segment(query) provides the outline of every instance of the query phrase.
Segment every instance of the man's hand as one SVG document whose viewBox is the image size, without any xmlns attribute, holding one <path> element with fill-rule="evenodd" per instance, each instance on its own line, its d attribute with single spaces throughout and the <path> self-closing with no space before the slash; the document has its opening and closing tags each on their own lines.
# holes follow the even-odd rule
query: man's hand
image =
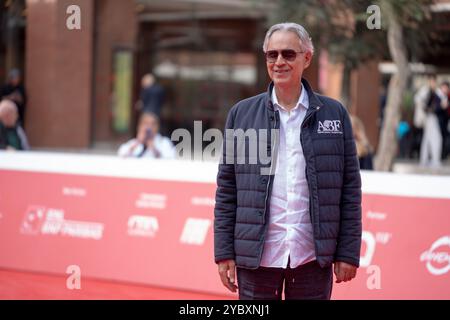
<svg viewBox="0 0 450 320">
<path fill-rule="evenodd" d="M 339 261 L 336 261 L 334 265 L 334 272 L 336 276 L 336 283 L 345 282 L 352 280 L 356 275 L 357 271 L 357 267 L 347 263 Z"/>
<path fill-rule="evenodd" d="M 236 283 L 235 279 L 235 275 L 236 269 L 234 260 L 223 260 L 218 263 L 218 269 L 221 280 L 224 286 L 230 290 L 231 292 L 235 292 L 239 288 L 234 284 Z"/>
</svg>

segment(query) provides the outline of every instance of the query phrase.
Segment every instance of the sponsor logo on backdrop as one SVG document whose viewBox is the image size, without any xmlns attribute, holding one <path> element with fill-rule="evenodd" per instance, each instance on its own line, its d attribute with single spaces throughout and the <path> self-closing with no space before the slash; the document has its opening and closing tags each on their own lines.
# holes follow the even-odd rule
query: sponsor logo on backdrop
<svg viewBox="0 0 450 320">
<path fill-rule="evenodd" d="M 429 272 L 433 275 L 439 276 L 445 274 L 450 271 L 450 236 L 443 236 L 435 241 L 428 250 L 422 253 L 420 257 L 420 261 L 426 262 L 426 267 Z"/>
<path fill-rule="evenodd" d="M 320 121 L 318 121 L 318 128 L 317 132 L 320 133 L 321 133 L 342 134 L 341 125 L 341 124 L 340 120 L 326 120 L 322 122 Z"/>
<path fill-rule="evenodd" d="M 44 207 L 36 206 L 30 206 L 26 212 L 26 213 L 21 226 L 20 231 L 23 234 L 28 234 L 35 235 L 39 233 L 41 229 L 44 219 L 46 210 Z"/>
<path fill-rule="evenodd" d="M 159 224 L 157 218 L 152 216 L 133 215 L 129 217 L 128 222 L 128 235 L 132 236 L 141 237 L 147 237 L 151 238 L 155 236 L 159 228 Z"/>
<path fill-rule="evenodd" d="M 215 203 L 215 199 L 210 197 L 192 197 L 191 200 L 191 204 L 195 206 L 203 206 L 214 207 Z"/>
<path fill-rule="evenodd" d="M 149 208 L 156 209 L 166 209 L 167 195 L 163 194 L 157 194 L 141 193 L 135 203 L 136 208 L 145 209 Z"/>
<path fill-rule="evenodd" d="M 208 230 L 211 225 L 211 220 L 209 219 L 192 218 L 188 218 L 185 223 L 180 239 L 181 243 L 192 245 L 203 245 L 205 241 Z"/>
<path fill-rule="evenodd" d="M 377 245 L 387 245 L 393 237 L 393 234 L 388 232 L 375 232 L 367 231 L 363 230 L 362 235 L 362 243 L 365 244 L 365 253 L 361 253 L 360 262 L 360 267 L 368 267 L 372 265 L 372 261 L 376 251 Z"/>
<path fill-rule="evenodd" d="M 360 260 L 360 266 L 363 267 L 367 267 L 371 265 L 372 261 L 375 251 L 376 245 L 376 241 L 374 236 L 371 232 L 367 231 L 363 231 L 362 234 L 362 242 L 366 244 L 366 250 L 364 254 L 365 255 L 361 255 Z"/>
<path fill-rule="evenodd" d="M 47 208 L 39 206 L 30 206 L 27 210 L 19 231 L 23 234 L 35 235 L 39 234 L 50 235 L 57 235 L 88 239 L 100 240 L 103 235 L 104 226 L 102 223 L 70 220 L 66 220 L 64 217 L 64 210 L 61 209 Z"/>
</svg>

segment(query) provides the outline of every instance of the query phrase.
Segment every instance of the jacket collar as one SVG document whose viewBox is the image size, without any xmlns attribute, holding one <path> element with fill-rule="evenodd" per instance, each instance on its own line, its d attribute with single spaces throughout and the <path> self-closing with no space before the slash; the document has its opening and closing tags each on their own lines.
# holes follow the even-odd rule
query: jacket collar
<svg viewBox="0 0 450 320">
<path fill-rule="evenodd" d="M 313 91 L 306 79 L 302 78 L 302 80 L 301 81 L 305 90 L 308 95 L 309 101 L 309 108 L 307 109 L 313 110 L 322 107 L 323 105 L 317 96 Z M 271 81 L 268 87 L 266 98 L 267 100 L 267 106 L 270 111 L 275 111 L 273 103 L 271 99 L 272 93 L 274 87 L 274 83 L 272 82 Z"/>
</svg>

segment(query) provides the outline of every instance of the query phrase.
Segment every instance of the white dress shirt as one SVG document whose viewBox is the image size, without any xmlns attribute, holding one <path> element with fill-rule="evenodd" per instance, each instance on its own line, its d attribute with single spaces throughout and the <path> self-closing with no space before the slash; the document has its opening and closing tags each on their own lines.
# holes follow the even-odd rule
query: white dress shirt
<svg viewBox="0 0 450 320">
<path fill-rule="evenodd" d="M 288 260 L 290 256 L 290 267 L 295 268 L 316 259 L 312 226 L 309 211 L 309 190 L 305 173 L 305 160 L 300 140 L 301 126 L 309 106 L 309 98 L 302 84 L 301 94 L 295 107 L 289 111 L 279 104 L 274 88 L 272 94 L 272 100 L 275 110 L 279 110 L 280 118 L 280 135 L 277 161 L 272 191 L 270 198 L 270 216 L 268 230 L 265 240 L 260 266 L 267 267 L 287 268 Z"/>
<path fill-rule="evenodd" d="M 136 139 L 132 139 L 127 142 L 121 145 L 118 151 L 118 155 L 122 157 L 133 157 L 154 158 L 158 158 L 154 151 L 148 149 L 144 151 L 144 145 Z M 158 133 L 154 138 L 154 145 L 155 149 L 159 152 L 159 158 L 164 159 L 172 159 L 176 157 L 176 150 L 172 142 L 169 138 L 163 136 Z"/>
</svg>

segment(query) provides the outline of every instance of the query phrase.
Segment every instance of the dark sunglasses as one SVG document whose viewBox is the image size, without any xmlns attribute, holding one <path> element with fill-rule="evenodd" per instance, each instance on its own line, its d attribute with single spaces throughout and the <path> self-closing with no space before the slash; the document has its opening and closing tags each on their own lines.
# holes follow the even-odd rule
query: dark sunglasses
<svg viewBox="0 0 450 320">
<path fill-rule="evenodd" d="M 280 54 L 281 53 L 282 58 L 287 61 L 291 62 L 295 60 L 297 56 L 297 53 L 304 53 L 304 51 L 297 51 L 290 49 L 287 49 L 279 51 L 275 50 L 270 50 L 265 53 L 266 59 L 269 62 L 273 62 L 277 61 L 279 53 Z"/>
</svg>

